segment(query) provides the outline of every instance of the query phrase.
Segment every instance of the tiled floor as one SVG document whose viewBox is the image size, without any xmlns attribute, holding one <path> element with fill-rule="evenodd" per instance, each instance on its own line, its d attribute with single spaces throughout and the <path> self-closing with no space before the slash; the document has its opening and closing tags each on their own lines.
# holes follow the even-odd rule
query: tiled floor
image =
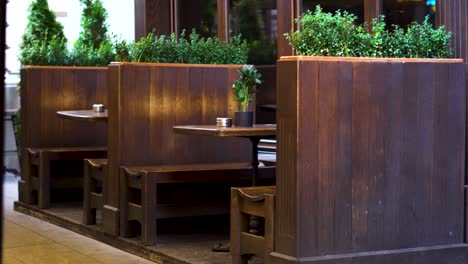
<svg viewBox="0 0 468 264">
<path fill-rule="evenodd" d="M 3 249 L 3 264 L 96 264 L 100 263 L 105 264 L 139 264 L 154 263 L 140 258 L 78 234 L 26 215 L 13 211 L 13 201 L 17 200 L 17 180 L 12 174 L 7 174 L 4 186 L 4 226 Z"/>
</svg>

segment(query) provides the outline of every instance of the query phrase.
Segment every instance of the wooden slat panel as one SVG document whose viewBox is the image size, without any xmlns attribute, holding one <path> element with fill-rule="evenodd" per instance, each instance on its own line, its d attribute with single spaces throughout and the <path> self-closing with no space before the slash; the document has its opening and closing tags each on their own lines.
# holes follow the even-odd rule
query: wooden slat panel
<svg viewBox="0 0 468 264">
<path fill-rule="evenodd" d="M 391 82 L 388 76 L 390 72 L 388 63 L 383 63 L 372 66 L 370 74 L 370 82 L 371 88 L 369 100 L 369 108 L 370 112 L 369 121 L 369 178 L 368 187 L 369 191 L 368 200 L 368 235 L 369 249 L 374 250 L 383 248 L 383 241 L 381 237 L 383 233 L 384 209 L 385 181 L 384 170 L 385 166 L 384 145 L 385 125 L 384 117 L 386 92 Z"/>
<path fill-rule="evenodd" d="M 336 188 L 336 168 L 335 164 L 336 140 L 336 112 L 337 104 L 336 100 L 337 94 L 338 63 L 321 62 L 319 65 L 319 75 L 324 77 L 319 79 L 318 90 L 319 88 L 319 112 L 318 119 L 322 121 L 319 123 L 318 138 L 319 143 L 318 148 L 319 155 L 318 158 L 318 169 L 317 173 L 318 179 L 317 185 L 318 189 L 318 201 L 317 210 L 322 217 L 318 217 L 317 229 L 318 251 L 318 255 L 327 255 L 331 252 L 335 252 L 335 224 L 333 220 L 335 217 L 335 211 L 334 204 Z"/>
<path fill-rule="evenodd" d="M 297 76 L 297 61 L 291 61 L 278 64 L 278 69 L 281 74 L 277 76 L 277 84 L 280 89 L 277 89 L 277 98 L 281 98 L 277 103 L 277 145 L 282 147 L 277 147 L 277 179 L 276 177 L 278 199 L 276 203 L 275 218 L 275 244 L 276 252 L 287 255 L 294 256 L 296 253 L 296 248 L 300 246 L 295 243 L 300 235 L 296 233 L 297 215 L 299 209 L 297 207 L 300 203 L 289 195 L 297 192 L 298 177 L 294 177 L 296 171 L 302 175 L 316 172 L 316 170 L 310 171 L 317 168 L 312 162 L 310 168 L 306 166 L 298 168 L 295 162 L 300 155 L 308 153 L 304 148 L 299 150 L 296 144 L 297 140 L 301 141 L 306 140 L 307 136 L 298 137 L 297 125 L 301 122 L 297 118 L 296 98 L 312 98 L 306 94 L 302 97 L 299 97 L 297 87 L 298 83 Z M 301 198 L 313 205 L 317 200 L 306 199 L 314 197 L 312 184 L 309 195 L 303 194 Z M 314 233 L 304 228 L 307 233 L 307 239 L 316 240 L 310 236 Z M 305 104 L 301 104 L 301 118 L 306 112 Z M 305 177 L 299 177 L 306 183 L 313 180 Z M 305 211 L 304 214 L 314 214 L 314 212 L 309 212 Z M 312 124 L 318 124 L 311 119 Z M 317 90 L 312 86 L 311 91 Z M 311 102 L 318 102 L 316 99 Z M 314 112 L 310 114 L 314 117 Z M 306 239 L 301 239 L 301 241 L 306 241 Z M 315 151 L 311 149 L 307 151 Z M 312 250 L 316 250 L 315 246 Z"/>
<path fill-rule="evenodd" d="M 442 245 L 455 249 L 463 240 L 463 188 L 462 173 L 464 168 L 466 101 L 464 64 L 459 61 L 413 60 L 343 59 L 297 58 L 281 59 L 278 65 L 278 153 L 276 222 L 274 259 L 300 258 L 306 263 L 392 263 L 395 259 L 409 263 L 440 263 L 431 254 L 450 256 L 460 254 L 447 248 L 432 248 Z M 413 248 L 421 248 L 421 254 L 413 254 Z M 353 65 L 352 71 L 346 67 Z M 397 250 L 390 254 L 388 250 Z"/>
<path fill-rule="evenodd" d="M 390 85 L 385 92 L 385 100 L 384 111 L 385 115 L 384 154 L 385 161 L 384 166 L 385 188 L 384 205 L 383 238 L 383 248 L 396 249 L 400 248 L 398 239 L 403 231 L 399 226 L 400 210 L 399 202 L 400 200 L 401 165 L 402 133 L 402 117 L 405 113 L 402 110 L 403 89 L 404 85 L 403 78 L 404 65 L 400 64 L 387 64 L 389 77 L 385 81 Z"/>
<path fill-rule="evenodd" d="M 318 74 L 319 68 L 319 63 L 313 63 L 301 64 L 300 71 L 301 80 L 299 79 L 300 84 L 307 84 L 308 88 L 298 91 L 298 97 L 300 101 L 298 112 L 297 122 L 303 126 L 309 126 L 304 135 L 298 135 L 300 145 L 312 146 L 309 148 L 302 148 L 298 150 L 297 157 L 294 156 L 290 157 L 291 154 L 281 153 L 283 156 L 277 160 L 283 162 L 278 168 L 286 167 L 290 168 L 290 165 L 284 163 L 292 161 L 289 159 L 298 158 L 305 163 L 297 165 L 298 174 L 302 175 L 317 174 L 319 166 L 318 160 L 319 154 L 318 150 L 319 140 L 319 80 L 313 77 Z M 298 233 L 298 239 L 304 242 L 299 245 L 300 252 L 307 252 L 313 249 L 313 254 L 317 254 L 318 238 L 318 225 L 319 221 L 317 213 L 319 200 L 318 187 L 318 177 L 298 177 L 298 185 L 310 186 L 309 191 L 300 193 L 300 203 L 308 203 L 310 209 L 302 212 L 300 218 L 301 228 L 304 232 Z M 278 141 L 278 147 L 281 144 L 288 144 L 288 148 L 291 142 Z M 278 105 L 281 114 L 286 105 Z M 287 119 L 293 119 L 292 113 L 288 113 Z M 293 104 L 290 104 L 290 110 L 294 109 Z M 287 213 L 294 214 L 289 211 L 294 208 L 289 208 Z M 310 238 L 311 239 L 301 239 L 302 236 Z M 285 95 L 278 93 L 278 98 Z M 302 72 L 312 73 L 310 74 L 303 74 Z M 289 148 L 283 151 L 291 151 Z M 291 91 L 291 96 L 295 96 Z M 284 131 L 285 127 L 281 126 Z M 278 81 L 278 85 L 282 84 Z M 281 156 L 278 152 L 278 157 Z M 283 179 L 282 184 L 285 184 Z M 294 173 L 290 171 L 287 173 Z M 291 203 L 295 201 L 288 201 Z"/>
<path fill-rule="evenodd" d="M 344 253 L 352 251 L 352 208 L 349 202 L 352 198 L 352 183 L 350 173 L 352 170 L 352 161 L 350 157 L 352 156 L 352 100 L 353 94 L 352 86 L 348 85 L 353 82 L 353 65 L 350 63 L 339 63 L 335 76 L 340 76 L 336 81 L 336 121 L 334 134 L 336 138 L 335 149 L 335 156 L 336 180 L 334 208 L 335 214 L 335 238 L 335 251 Z M 327 90 L 327 85 L 320 87 Z"/>
<path fill-rule="evenodd" d="M 353 216 L 352 227 L 353 250 L 358 251 L 362 250 L 368 247 L 368 239 L 367 234 L 368 230 L 367 215 L 367 205 L 369 197 L 369 151 L 368 153 L 369 145 L 370 109 L 369 101 L 371 90 L 369 76 L 371 66 L 367 63 L 355 63 L 353 66 L 353 110 L 352 139 L 353 143 L 352 150 L 352 200 L 353 208 L 352 212 Z"/>
<path fill-rule="evenodd" d="M 212 138 L 202 139 L 202 137 L 177 135 L 172 130 L 173 125 L 201 124 L 214 124 L 217 116 L 225 116 L 234 115 L 228 112 L 231 107 L 232 102 L 228 102 L 228 98 L 232 99 L 231 94 L 231 86 L 234 79 L 238 77 L 237 70 L 242 66 L 217 66 L 191 65 L 183 66 L 175 64 L 114 63 L 109 67 L 111 76 L 109 85 L 113 87 L 109 112 L 109 126 L 112 130 L 109 135 L 113 153 L 109 154 L 109 172 L 107 184 L 111 194 L 107 204 L 118 208 L 118 166 L 136 166 L 170 164 L 226 162 L 244 162 L 250 160 L 250 144 L 247 139 L 225 138 Z M 114 117 L 111 113 L 118 113 Z"/>
<path fill-rule="evenodd" d="M 107 132 L 105 126 L 67 120 L 57 117 L 56 111 L 63 110 L 73 110 L 87 108 L 91 109 L 93 103 L 102 103 L 107 106 L 107 88 L 106 81 L 107 68 L 85 67 L 27 67 L 22 69 L 22 78 L 23 82 L 21 91 L 22 95 L 22 128 L 23 134 L 22 147 L 59 147 L 106 146 Z"/>
</svg>

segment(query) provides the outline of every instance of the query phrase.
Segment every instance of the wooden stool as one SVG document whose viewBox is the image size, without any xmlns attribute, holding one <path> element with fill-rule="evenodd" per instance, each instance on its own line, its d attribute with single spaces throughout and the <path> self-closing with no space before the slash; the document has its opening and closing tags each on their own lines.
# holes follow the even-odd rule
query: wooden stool
<svg viewBox="0 0 468 264">
<path fill-rule="evenodd" d="M 263 257 L 266 264 L 270 263 L 269 258 L 269 254 L 273 251 L 274 215 L 274 198 L 276 190 L 276 186 L 264 186 L 258 187 L 231 188 L 231 226 L 230 230 L 231 252 L 231 264 L 247 264 L 248 260 L 247 254 L 254 254 Z M 249 223 L 251 216 L 264 217 L 264 228 L 255 236 L 249 229 Z"/>
<path fill-rule="evenodd" d="M 83 216 L 83 224 L 88 225 L 96 225 L 96 209 L 102 209 L 104 203 L 105 187 L 104 180 L 106 176 L 107 166 L 107 159 L 85 159 L 84 170 L 84 183 Z"/>
</svg>

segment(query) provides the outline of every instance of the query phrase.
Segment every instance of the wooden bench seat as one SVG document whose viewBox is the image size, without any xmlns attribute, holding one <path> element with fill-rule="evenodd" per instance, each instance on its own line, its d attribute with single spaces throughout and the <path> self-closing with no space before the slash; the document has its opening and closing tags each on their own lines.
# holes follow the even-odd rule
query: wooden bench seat
<svg viewBox="0 0 468 264">
<path fill-rule="evenodd" d="M 85 159 L 84 166 L 84 177 L 83 210 L 83 224 L 88 225 L 95 225 L 97 216 L 97 210 L 102 210 L 104 202 L 105 187 L 104 180 L 107 174 L 107 169 L 108 159 Z"/>
<path fill-rule="evenodd" d="M 140 223 L 141 235 L 142 242 L 147 245 L 152 245 L 157 242 L 156 219 L 179 217 L 207 215 L 220 215 L 229 213 L 229 196 L 230 188 L 234 183 L 238 186 L 244 186 L 250 184 L 251 170 L 251 165 L 246 163 L 231 163 L 227 164 L 202 164 L 142 167 L 120 167 L 121 190 L 120 233 L 122 237 L 132 237 L 138 235 L 129 228 L 129 221 L 136 221 Z M 274 174 L 274 168 L 260 168 L 260 174 Z M 164 188 L 160 187 L 164 184 Z"/>
<path fill-rule="evenodd" d="M 231 244 L 231 264 L 238 264 L 247 263 L 248 259 L 248 254 L 254 254 L 263 258 L 265 264 L 270 264 L 269 255 L 273 250 L 274 243 L 273 239 L 274 225 L 274 206 L 276 186 L 262 186 L 257 187 L 231 188 L 231 234 L 230 238 Z M 254 230 L 257 232 L 252 232 L 250 222 L 252 222 L 251 216 L 260 217 L 265 221 L 258 221 L 264 223 L 262 230 Z"/>
<path fill-rule="evenodd" d="M 65 147 L 63 148 L 26 148 L 25 155 L 25 163 L 23 174 L 26 186 L 23 186 L 22 191 L 27 203 L 32 204 L 36 204 L 41 208 L 50 208 L 51 188 L 58 189 L 82 188 L 83 180 L 83 166 L 82 161 L 86 158 L 104 158 L 107 154 L 107 147 Z"/>
</svg>

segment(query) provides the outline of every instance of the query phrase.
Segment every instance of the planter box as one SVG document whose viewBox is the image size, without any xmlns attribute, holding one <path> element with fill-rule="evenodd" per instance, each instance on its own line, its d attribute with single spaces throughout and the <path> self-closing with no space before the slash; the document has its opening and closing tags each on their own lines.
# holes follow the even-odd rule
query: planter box
<svg viewBox="0 0 468 264">
<path fill-rule="evenodd" d="M 271 263 L 468 263 L 468 245 L 463 243 L 463 182 L 465 155 L 465 128 L 466 108 L 465 73 L 463 60 L 337 58 L 329 57 L 284 57 L 279 61 L 277 76 L 278 134 L 277 193 L 275 221 L 275 247 Z"/>
<path fill-rule="evenodd" d="M 237 71 L 243 65 L 202 65 L 147 63 L 111 63 L 109 67 L 109 143 L 107 188 L 108 192 L 103 213 L 103 220 L 106 233 L 118 233 L 119 195 L 119 182 L 118 171 L 120 166 L 166 165 L 174 164 L 213 163 L 250 161 L 250 143 L 248 139 L 206 137 L 200 136 L 178 135 L 173 132 L 173 125 L 216 125 L 216 117 L 232 117 L 239 106 L 234 100 L 232 84 L 239 76 Z"/>
<path fill-rule="evenodd" d="M 23 154 L 26 148 L 76 147 L 107 146 L 107 129 L 105 124 L 67 120 L 58 117 L 56 111 L 63 110 L 92 109 L 92 104 L 97 103 L 107 104 L 107 67 L 63 67 L 41 66 L 28 66 L 21 69 L 21 149 Z M 25 184 L 30 184 L 20 181 L 20 191 Z M 20 193 L 20 201 L 22 201 L 21 190 Z M 22 155 L 23 161 L 26 155 Z M 21 162 L 23 167 L 25 162 Z"/>
</svg>

